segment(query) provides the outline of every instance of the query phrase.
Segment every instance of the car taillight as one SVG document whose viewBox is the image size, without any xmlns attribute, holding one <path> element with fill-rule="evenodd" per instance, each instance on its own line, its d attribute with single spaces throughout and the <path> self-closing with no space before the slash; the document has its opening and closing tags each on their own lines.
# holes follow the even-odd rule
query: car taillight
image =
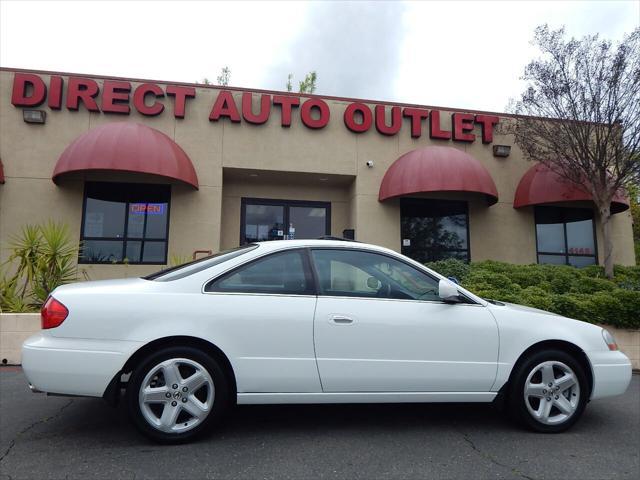
<svg viewBox="0 0 640 480">
<path fill-rule="evenodd" d="M 48 329 L 57 327 L 68 317 L 68 309 L 60 302 L 51 296 L 50 295 L 41 309 L 41 323 L 42 329 Z"/>
<path fill-rule="evenodd" d="M 618 350 L 618 346 L 613 336 L 610 332 L 605 329 L 602 329 L 602 334 L 603 338 L 609 349 L 609 350 L 614 351 Z"/>
</svg>

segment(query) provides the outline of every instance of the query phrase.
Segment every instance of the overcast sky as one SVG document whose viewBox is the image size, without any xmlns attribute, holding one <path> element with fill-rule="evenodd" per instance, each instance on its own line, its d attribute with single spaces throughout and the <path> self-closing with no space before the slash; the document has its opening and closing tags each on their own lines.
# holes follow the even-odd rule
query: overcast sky
<svg viewBox="0 0 640 480">
<path fill-rule="evenodd" d="M 289 71 L 297 82 L 312 68 L 318 72 L 318 93 L 332 95 L 504 112 L 507 102 L 524 88 L 519 78 L 526 63 L 538 54 L 530 44 L 535 26 L 548 22 L 553 28 L 564 25 L 573 37 L 597 33 L 616 40 L 640 25 L 640 0 L 557 1 L 343 2 L 190 2 L 5 1 L 0 1 L 0 66 L 192 82 L 207 77 L 214 81 L 224 65 L 231 67 L 231 86 L 284 90 Z"/>
</svg>

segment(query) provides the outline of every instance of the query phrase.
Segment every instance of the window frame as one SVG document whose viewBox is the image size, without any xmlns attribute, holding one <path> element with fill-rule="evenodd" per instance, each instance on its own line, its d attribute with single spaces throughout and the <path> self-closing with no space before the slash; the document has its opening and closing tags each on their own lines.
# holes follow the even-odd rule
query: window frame
<svg viewBox="0 0 640 480">
<path fill-rule="evenodd" d="M 261 205 L 283 207 L 283 226 L 287 227 L 290 223 L 290 207 L 325 208 L 326 213 L 325 220 L 325 235 L 331 236 L 331 202 L 319 201 L 295 200 L 272 199 L 264 198 L 242 197 L 241 202 L 240 231 L 239 241 L 241 246 L 250 242 L 246 238 L 246 209 L 247 205 Z M 285 236 L 289 231 L 285 230 Z"/>
<path fill-rule="evenodd" d="M 307 248 L 308 252 L 308 258 L 313 272 L 316 289 L 316 295 L 319 297 L 331 298 L 390 301 L 432 303 L 443 304 L 450 304 L 442 300 L 399 299 L 395 298 L 358 296 L 339 295 L 341 296 L 326 295 L 321 292 L 319 275 L 314 262 L 311 252 L 315 250 L 335 250 L 351 252 L 360 252 L 378 255 L 392 259 L 404 264 L 413 269 L 427 276 L 439 284 L 440 279 L 429 272 L 421 269 L 399 257 L 383 252 L 361 248 L 349 248 L 334 246 L 314 246 Z M 461 292 L 460 295 L 466 301 L 452 305 L 482 305 Z"/>
<path fill-rule="evenodd" d="M 303 247 L 298 247 L 272 251 L 251 259 L 243 263 L 221 273 L 215 277 L 206 281 L 201 291 L 206 294 L 239 295 L 258 295 L 281 296 L 317 296 L 318 291 L 318 287 L 310 256 L 307 248 Z M 262 292 L 232 291 L 212 289 L 215 284 L 233 275 L 242 269 L 247 268 L 254 264 L 268 259 L 272 257 L 286 254 L 296 252 L 301 254 L 304 275 L 307 283 L 307 288 L 305 292 Z"/>
<path fill-rule="evenodd" d="M 534 207 L 534 228 L 536 252 L 536 263 L 541 264 L 539 260 L 540 255 L 559 257 L 564 257 L 564 261 L 563 265 L 572 266 L 569 262 L 569 257 L 575 257 L 594 258 L 595 262 L 594 265 L 599 265 L 596 225 L 596 218 L 595 213 L 592 208 L 565 207 L 554 205 L 540 205 Z M 594 247 L 594 254 L 587 254 L 569 253 L 567 230 L 567 216 L 566 214 L 568 209 L 577 209 L 586 210 L 591 212 L 592 231 Z M 560 210 L 562 219 L 565 253 L 539 251 L 538 247 L 538 217 L 540 214 L 540 209 L 549 208 Z"/>
<path fill-rule="evenodd" d="M 95 261 L 83 259 L 81 249 L 78 255 L 78 264 L 111 265 L 122 265 L 126 264 L 135 265 L 167 265 L 170 220 L 172 188 L 170 184 L 148 184 L 121 182 L 95 181 L 84 181 L 82 212 L 80 227 L 80 243 L 87 241 L 117 241 L 122 243 L 122 260 L 116 262 L 110 261 Z M 139 238 L 128 238 L 129 218 L 129 205 L 132 203 L 143 203 L 141 202 L 132 202 L 128 199 L 124 202 L 125 206 L 124 229 L 122 238 L 114 237 L 99 237 L 85 236 L 84 232 L 89 186 L 93 184 L 130 185 L 130 186 L 145 185 L 159 186 L 166 188 L 168 192 L 167 203 L 167 218 L 165 232 L 165 238 L 152 237 L 148 238 L 144 235 L 146 232 L 147 216 L 145 213 L 143 232 L 143 237 Z M 141 242 L 141 249 L 140 258 L 143 258 L 144 252 L 144 245 L 147 241 L 152 242 L 164 242 L 164 260 L 160 262 L 154 261 L 125 262 L 127 241 L 137 241 Z M 155 202 L 144 202 L 147 203 L 157 203 Z"/>
<path fill-rule="evenodd" d="M 402 220 L 403 216 L 402 213 L 403 203 L 408 204 L 412 202 L 420 201 L 426 203 L 453 203 L 464 204 L 464 212 L 466 224 L 466 237 L 467 249 L 449 249 L 445 251 L 462 252 L 467 252 L 465 262 L 468 263 L 471 261 L 471 243 L 470 232 L 469 209 L 469 201 L 463 200 L 436 199 L 430 198 L 415 198 L 409 197 L 400 199 L 400 219 L 401 223 L 400 234 L 400 246 L 401 250 L 407 247 L 402 246 L 403 235 L 402 226 Z M 447 257 L 451 259 L 456 257 Z M 437 260 L 428 260 L 432 262 Z"/>
</svg>

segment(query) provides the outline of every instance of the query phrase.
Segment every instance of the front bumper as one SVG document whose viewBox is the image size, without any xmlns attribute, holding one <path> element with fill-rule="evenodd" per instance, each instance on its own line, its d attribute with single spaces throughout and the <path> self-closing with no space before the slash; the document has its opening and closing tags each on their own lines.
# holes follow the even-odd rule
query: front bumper
<svg viewBox="0 0 640 480">
<path fill-rule="evenodd" d="M 23 370 L 32 390 L 59 394 L 101 397 L 109 383 L 131 355 L 144 344 L 138 342 L 54 337 L 41 332 L 28 338 L 24 343 L 22 349 L 22 364 Z"/>
<path fill-rule="evenodd" d="M 619 395 L 623 394 L 627 389 L 630 383 L 632 374 L 632 366 L 630 360 L 621 351 L 592 351 L 586 353 L 592 364 L 594 383 L 591 399 L 594 399 Z"/>
</svg>

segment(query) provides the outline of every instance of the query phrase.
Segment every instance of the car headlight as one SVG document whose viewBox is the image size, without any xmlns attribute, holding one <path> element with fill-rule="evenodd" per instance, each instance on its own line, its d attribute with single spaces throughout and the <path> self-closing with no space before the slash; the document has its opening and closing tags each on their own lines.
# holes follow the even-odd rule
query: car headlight
<svg viewBox="0 0 640 480">
<path fill-rule="evenodd" d="M 602 334 L 603 338 L 609 349 L 609 350 L 614 351 L 618 350 L 618 347 L 616 342 L 613 336 L 608 330 L 604 329 L 602 329 Z"/>
</svg>

